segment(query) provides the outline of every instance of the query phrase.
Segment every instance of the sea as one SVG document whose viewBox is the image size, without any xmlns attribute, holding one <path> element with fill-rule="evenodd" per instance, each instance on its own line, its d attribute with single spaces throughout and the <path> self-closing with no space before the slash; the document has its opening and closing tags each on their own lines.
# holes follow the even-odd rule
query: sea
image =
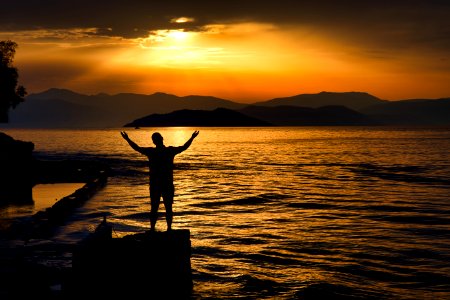
<svg viewBox="0 0 450 300">
<path fill-rule="evenodd" d="M 106 186 L 76 211 L 54 237 L 54 241 L 60 243 L 76 243 L 93 231 L 105 215 L 113 227 L 113 236 L 119 237 L 149 229 L 149 195 L 147 158 L 131 149 L 119 132 L 124 129 L 139 146 L 152 146 L 151 135 L 155 130 L 162 134 L 166 145 L 182 146 L 195 130 L 201 131 L 188 150 L 175 157 L 175 172 L 174 229 L 190 229 L 192 249 L 191 263 L 194 283 L 192 299 L 450 299 L 450 128 L 380 127 L 272 127 L 250 128 L 196 128 L 174 127 L 161 128 L 57 129 L 1 129 L 18 140 L 32 141 L 35 145 L 35 158 L 50 160 L 75 159 L 99 161 L 109 164 L 112 170 Z M 156 229 L 165 232 L 164 207 L 162 203 Z"/>
</svg>

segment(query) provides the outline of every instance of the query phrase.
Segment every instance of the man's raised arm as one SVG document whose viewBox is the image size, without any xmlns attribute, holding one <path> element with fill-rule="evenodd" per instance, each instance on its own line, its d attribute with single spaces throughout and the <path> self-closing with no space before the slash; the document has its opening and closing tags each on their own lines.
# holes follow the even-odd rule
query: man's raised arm
<svg viewBox="0 0 450 300">
<path fill-rule="evenodd" d="M 144 150 L 143 148 L 139 146 L 134 142 L 130 139 L 125 131 L 121 131 L 121 134 L 122 136 L 134 150 L 143 154 Z"/>
<path fill-rule="evenodd" d="M 182 146 L 180 147 L 182 152 L 183 151 L 184 151 L 189 148 L 189 147 L 192 143 L 194 139 L 198 136 L 199 132 L 200 131 L 194 131 L 194 132 L 187 142 L 186 140 L 186 143 Z"/>
</svg>

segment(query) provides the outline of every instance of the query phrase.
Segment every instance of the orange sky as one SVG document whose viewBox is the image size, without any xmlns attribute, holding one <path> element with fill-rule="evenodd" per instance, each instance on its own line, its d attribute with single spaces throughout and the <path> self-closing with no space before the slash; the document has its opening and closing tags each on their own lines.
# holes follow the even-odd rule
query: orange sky
<svg viewBox="0 0 450 300">
<path fill-rule="evenodd" d="M 69 89 L 85 94 L 128 92 L 150 94 L 156 92 L 172 93 L 181 96 L 194 94 L 215 96 L 241 102 L 249 102 L 304 93 L 356 91 L 368 92 L 382 99 L 435 98 L 450 96 L 450 68 L 449 53 L 446 48 L 431 47 L 425 43 L 409 43 L 407 47 L 393 46 L 379 37 L 373 40 L 359 31 L 333 29 L 312 24 L 286 24 L 274 22 L 246 21 L 242 20 L 224 23 L 207 24 L 194 28 L 172 28 L 173 24 L 181 26 L 196 23 L 196 17 L 187 15 L 180 15 L 167 20 L 167 28 L 150 30 L 144 35 L 132 37 L 99 34 L 98 28 L 34 28 L 12 31 L 0 30 L 0 40 L 11 39 L 19 43 L 14 64 L 19 68 L 20 81 L 30 93 L 39 92 L 52 87 Z M 395 32 L 388 38 L 395 41 Z"/>
</svg>

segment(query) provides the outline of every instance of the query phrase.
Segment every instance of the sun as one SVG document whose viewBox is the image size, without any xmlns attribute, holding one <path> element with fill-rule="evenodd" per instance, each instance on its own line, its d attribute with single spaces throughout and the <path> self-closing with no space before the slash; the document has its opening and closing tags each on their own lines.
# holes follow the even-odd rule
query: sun
<svg viewBox="0 0 450 300">
<path fill-rule="evenodd" d="M 170 30 L 167 35 L 167 37 L 175 40 L 176 41 L 181 41 L 186 40 L 189 36 L 191 34 L 182 30 Z"/>
</svg>

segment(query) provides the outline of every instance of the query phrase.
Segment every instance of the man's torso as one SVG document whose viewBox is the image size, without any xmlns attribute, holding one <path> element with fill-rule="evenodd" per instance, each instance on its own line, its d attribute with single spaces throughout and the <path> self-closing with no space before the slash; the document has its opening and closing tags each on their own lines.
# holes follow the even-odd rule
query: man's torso
<svg viewBox="0 0 450 300">
<path fill-rule="evenodd" d="M 176 154 L 178 154 L 177 147 L 158 147 L 156 148 L 148 148 L 145 153 L 149 160 L 149 167 L 150 185 L 173 185 L 173 161 Z"/>
</svg>

